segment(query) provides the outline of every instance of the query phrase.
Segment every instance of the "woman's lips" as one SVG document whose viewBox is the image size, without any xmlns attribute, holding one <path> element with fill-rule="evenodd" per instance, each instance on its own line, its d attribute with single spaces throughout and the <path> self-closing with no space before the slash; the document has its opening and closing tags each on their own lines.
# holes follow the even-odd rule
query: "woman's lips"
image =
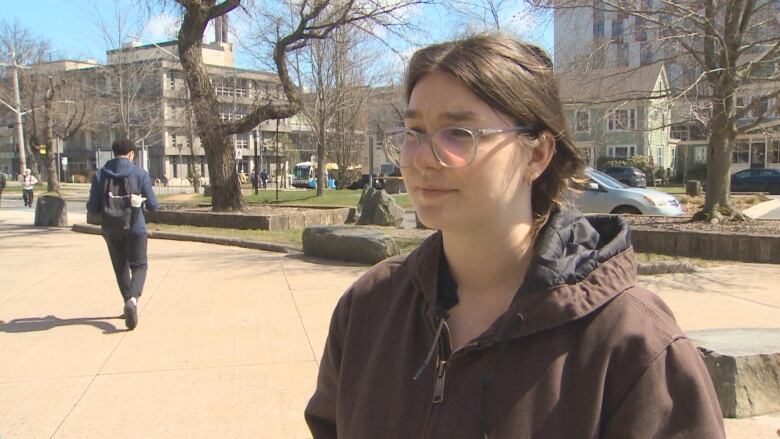
<svg viewBox="0 0 780 439">
<path fill-rule="evenodd" d="M 456 190 L 452 189 L 434 188 L 418 187 L 419 192 L 423 197 L 428 198 L 437 198 L 445 196 L 449 194 L 456 192 Z"/>
</svg>

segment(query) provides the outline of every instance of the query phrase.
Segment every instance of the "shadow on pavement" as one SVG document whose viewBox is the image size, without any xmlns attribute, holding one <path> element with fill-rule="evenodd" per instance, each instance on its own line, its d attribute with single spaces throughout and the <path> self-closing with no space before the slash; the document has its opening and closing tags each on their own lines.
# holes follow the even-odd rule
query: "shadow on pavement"
<svg viewBox="0 0 780 439">
<path fill-rule="evenodd" d="M 53 315 L 48 315 L 44 317 L 36 317 L 16 319 L 6 322 L 0 320 L 0 332 L 11 333 L 20 333 L 42 331 L 49 330 L 56 327 L 78 325 L 90 325 L 102 330 L 104 334 L 112 334 L 126 331 L 123 329 L 118 329 L 112 324 L 104 320 L 123 319 L 123 316 L 88 317 L 68 319 L 61 319 Z"/>
</svg>

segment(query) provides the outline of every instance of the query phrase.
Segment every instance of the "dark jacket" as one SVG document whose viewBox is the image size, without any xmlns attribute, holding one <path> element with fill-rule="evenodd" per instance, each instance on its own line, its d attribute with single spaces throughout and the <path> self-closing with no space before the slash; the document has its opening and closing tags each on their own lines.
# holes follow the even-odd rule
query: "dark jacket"
<svg viewBox="0 0 780 439">
<path fill-rule="evenodd" d="M 2 173 L 0 173 L 0 191 L 4 190 L 6 185 L 6 179 L 4 174 Z"/>
<path fill-rule="evenodd" d="M 443 254 L 440 234 L 433 235 L 407 257 L 390 258 L 374 267 L 352 285 L 334 310 L 315 392 L 304 413 L 314 438 L 542 438 L 725 438 L 719 405 L 709 376 L 698 353 L 676 323 L 670 310 L 658 297 L 636 285 L 636 264 L 626 223 L 616 216 L 584 217 L 575 210 L 565 209 L 554 214 L 540 233 L 526 278 L 509 309 L 480 336 L 452 354 L 445 325 L 439 325 L 443 314 L 440 258 Z M 437 392 L 442 400 L 434 402 Z"/>
<path fill-rule="evenodd" d="M 93 177 L 90 193 L 90 197 L 87 203 L 87 209 L 89 213 L 98 214 L 102 211 L 103 199 L 104 196 L 103 191 L 105 179 L 110 178 L 129 176 L 131 188 L 133 193 L 141 195 L 146 198 L 144 204 L 147 209 L 153 211 L 157 209 L 158 204 L 154 194 L 149 174 L 143 169 L 138 167 L 128 159 L 123 157 L 119 157 L 108 161 Z M 142 210 L 141 213 L 129 231 L 135 234 L 146 234 L 146 228 L 145 217 Z"/>
</svg>

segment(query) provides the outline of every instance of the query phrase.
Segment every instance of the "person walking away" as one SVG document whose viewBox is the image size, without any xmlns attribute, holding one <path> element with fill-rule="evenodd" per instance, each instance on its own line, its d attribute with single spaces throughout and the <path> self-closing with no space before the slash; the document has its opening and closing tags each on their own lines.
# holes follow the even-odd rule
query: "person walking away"
<svg viewBox="0 0 780 439">
<path fill-rule="evenodd" d="M 93 177 L 87 209 L 92 214 L 101 214 L 102 226 L 102 234 L 106 242 L 120 292 L 124 300 L 124 317 L 127 328 L 132 331 L 138 324 L 137 304 L 142 293 L 147 271 L 147 233 L 143 205 L 149 210 L 154 211 L 158 206 L 153 190 L 149 173 L 133 164 L 135 144 L 127 139 L 120 139 L 111 144 L 115 158 L 107 162 Z"/>
<path fill-rule="evenodd" d="M 259 186 L 259 176 L 257 170 L 252 170 L 251 175 L 251 182 L 253 191 L 257 191 Z"/>
<path fill-rule="evenodd" d="M 268 174 L 265 169 L 263 169 L 260 174 L 260 181 L 262 184 L 263 189 L 267 189 Z"/>
<path fill-rule="evenodd" d="M 2 194 L 5 188 L 6 184 L 6 179 L 4 173 L 0 172 L 0 205 L 1 207 L 2 198 Z"/>
<path fill-rule="evenodd" d="M 34 194 L 34 185 L 38 183 L 38 179 L 32 174 L 30 169 L 26 168 L 23 173 L 23 174 L 19 176 L 19 181 L 22 187 L 24 203 L 26 207 L 32 207 L 33 200 Z"/>
</svg>

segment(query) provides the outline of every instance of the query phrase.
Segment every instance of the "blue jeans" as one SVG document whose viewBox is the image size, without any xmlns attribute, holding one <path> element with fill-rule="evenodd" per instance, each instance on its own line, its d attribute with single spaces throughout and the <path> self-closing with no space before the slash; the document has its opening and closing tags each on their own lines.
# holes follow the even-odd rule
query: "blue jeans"
<svg viewBox="0 0 780 439">
<path fill-rule="evenodd" d="M 102 234 L 107 244 L 119 288 L 123 297 L 126 301 L 132 297 L 137 298 L 141 296 L 145 281 L 147 270 L 147 235 L 127 232 L 118 233 Z"/>
</svg>

